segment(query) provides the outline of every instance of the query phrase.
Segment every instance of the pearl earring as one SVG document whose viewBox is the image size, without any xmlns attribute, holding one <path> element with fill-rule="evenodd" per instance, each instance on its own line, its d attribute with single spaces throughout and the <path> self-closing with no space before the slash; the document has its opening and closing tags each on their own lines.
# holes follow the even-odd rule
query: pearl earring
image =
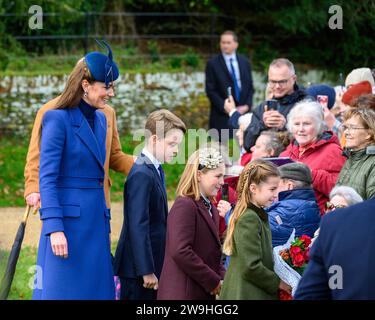
<svg viewBox="0 0 375 320">
<path fill-rule="evenodd" d="M 84 91 L 84 97 L 87 97 L 88 94 L 87 91 Z"/>
</svg>

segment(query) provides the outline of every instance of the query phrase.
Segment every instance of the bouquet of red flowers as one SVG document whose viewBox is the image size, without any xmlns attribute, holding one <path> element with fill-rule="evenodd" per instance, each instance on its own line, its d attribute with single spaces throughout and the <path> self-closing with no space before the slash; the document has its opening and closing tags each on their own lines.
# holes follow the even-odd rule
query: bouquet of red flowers
<svg viewBox="0 0 375 320">
<path fill-rule="evenodd" d="M 282 280 L 288 284 L 293 288 L 293 295 L 297 287 L 299 281 L 306 267 L 309 260 L 309 253 L 310 249 L 309 246 L 311 243 L 311 238 L 305 234 L 300 237 L 294 238 L 294 231 L 286 244 L 274 248 L 275 267 L 275 271 Z M 279 296 L 281 300 L 291 300 L 292 296 L 287 293 L 283 291 L 279 291 Z"/>
<path fill-rule="evenodd" d="M 310 249 L 309 246 L 311 242 L 311 238 L 305 234 L 300 237 L 295 239 L 292 243 L 290 247 L 279 252 L 280 255 L 285 262 L 295 270 L 302 276 L 303 273 L 309 260 L 309 253 Z"/>
</svg>

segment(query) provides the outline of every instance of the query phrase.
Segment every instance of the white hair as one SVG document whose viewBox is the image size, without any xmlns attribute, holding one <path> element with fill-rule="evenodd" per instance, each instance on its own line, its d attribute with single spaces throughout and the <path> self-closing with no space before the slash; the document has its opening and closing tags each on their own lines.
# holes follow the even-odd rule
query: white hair
<svg viewBox="0 0 375 320">
<path fill-rule="evenodd" d="M 334 196 L 340 196 L 344 198 L 347 202 L 349 206 L 352 205 L 359 203 L 363 201 L 363 199 L 352 187 L 346 186 L 335 186 L 332 190 L 329 195 L 329 199 L 331 200 Z"/>
<path fill-rule="evenodd" d="M 238 124 L 239 126 L 244 125 L 245 129 L 248 127 L 251 122 L 252 118 L 252 113 L 247 113 L 239 117 L 238 122 Z"/>
<path fill-rule="evenodd" d="M 313 120 L 316 131 L 318 136 L 326 129 L 326 124 L 324 120 L 324 115 L 322 107 L 318 102 L 309 100 L 302 100 L 294 106 L 287 116 L 287 128 L 290 133 L 293 133 L 293 126 L 294 118 L 303 116 L 304 117 L 309 117 Z"/>
</svg>

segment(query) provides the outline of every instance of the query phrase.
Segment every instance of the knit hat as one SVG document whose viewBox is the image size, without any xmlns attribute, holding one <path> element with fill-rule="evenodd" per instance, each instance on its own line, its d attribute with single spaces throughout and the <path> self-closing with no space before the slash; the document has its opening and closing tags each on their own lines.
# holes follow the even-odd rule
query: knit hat
<svg viewBox="0 0 375 320">
<path fill-rule="evenodd" d="M 375 86 L 375 82 L 371 72 L 370 68 L 358 68 L 351 71 L 346 78 L 345 82 L 345 86 L 348 87 L 351 85 L 353 85 L 363 81 L 367 81 L 370 82 L 371 87 Z"/>
<path fill-rule="evenodd" d="M 305 182 L 308 184 L 312 184 L 312 177 L 311 172 L 308 166 L 303 163 L 293 162 L 295 163 L 289 163 L 278 167 L 280 173 L 280 177 L 282 178 Z"/>
<path fill-rule="evenodd" d="M 367 94 L 371 94 L 372 93 L 372 89 L 371 85 L 369 81 L 363 81 L 353 85 L 343 94 L 342 98 L 342 102 L 347 105 L 351 105 L 351 104 L 354 100 L 360 96 Z"/>
<path fill-rule="evenodd" d="M 328 97 L 328 109 L 330 109 L 334 106 L 336 98 L 336 93 L 333 87 L 323 84 L 315 84 L 317 85 L 313 85 L 306 89 L 307 94 L 314 97 L 317 100 L 319 95 L 323 95 Z"/>
<path fill-rule="evenodd" d="M 91 52 L 86 55 L 85 58 L 86 63 L 95 81 L 103 82 L 108 86 L 110 82 L 115 81 L 119 76 L 119 70 L 116 64 L 113 60 L 113 56 L 112 51 L 110 47 L 106 42 L 102 40 L 101 42 L 97 41 L 98 44 L 103 47 L 105 46 L 108 51 L 108 55 L 98 52 Z"/>
</svg>

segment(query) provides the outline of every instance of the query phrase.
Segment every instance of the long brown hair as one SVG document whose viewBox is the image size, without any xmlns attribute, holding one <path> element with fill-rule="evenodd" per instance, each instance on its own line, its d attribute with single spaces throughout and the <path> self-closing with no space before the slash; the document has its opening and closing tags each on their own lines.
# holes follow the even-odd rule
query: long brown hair
<svg viewBox="0 0 375 320">
<path fill-rule="evenodd" d="M 69 76 L 67 82 L 63 91 L 56 105 L 56 109 L 72 108 L 77 106 L 84 93 L 82 86 L 82 81 L 87 80 L 90 84 L 95 81 L 89 70 L 87 66 L 84 58 L 79 60 Z"/>
<path fill-rule="evenodd" d="M 251 202 L 250 184 L 254 184 L 258 185 L 263 182 L 264 182 L 270 177 L 275 177 L 279 176 L 279 172 L 276 166 L 272 163 L 268 161 L 258 159 L 247 164 L 241 173 L 237 187 L 238 200 L 234 210 L 230 218 L 226 236 L 225 241 L 223 247 L 223 252 L 227 255 L 232 255 L 233 251 L 233 242 L 234 230 L 236 225 L 238 221 L 245 212 Z"/>
</svg>

